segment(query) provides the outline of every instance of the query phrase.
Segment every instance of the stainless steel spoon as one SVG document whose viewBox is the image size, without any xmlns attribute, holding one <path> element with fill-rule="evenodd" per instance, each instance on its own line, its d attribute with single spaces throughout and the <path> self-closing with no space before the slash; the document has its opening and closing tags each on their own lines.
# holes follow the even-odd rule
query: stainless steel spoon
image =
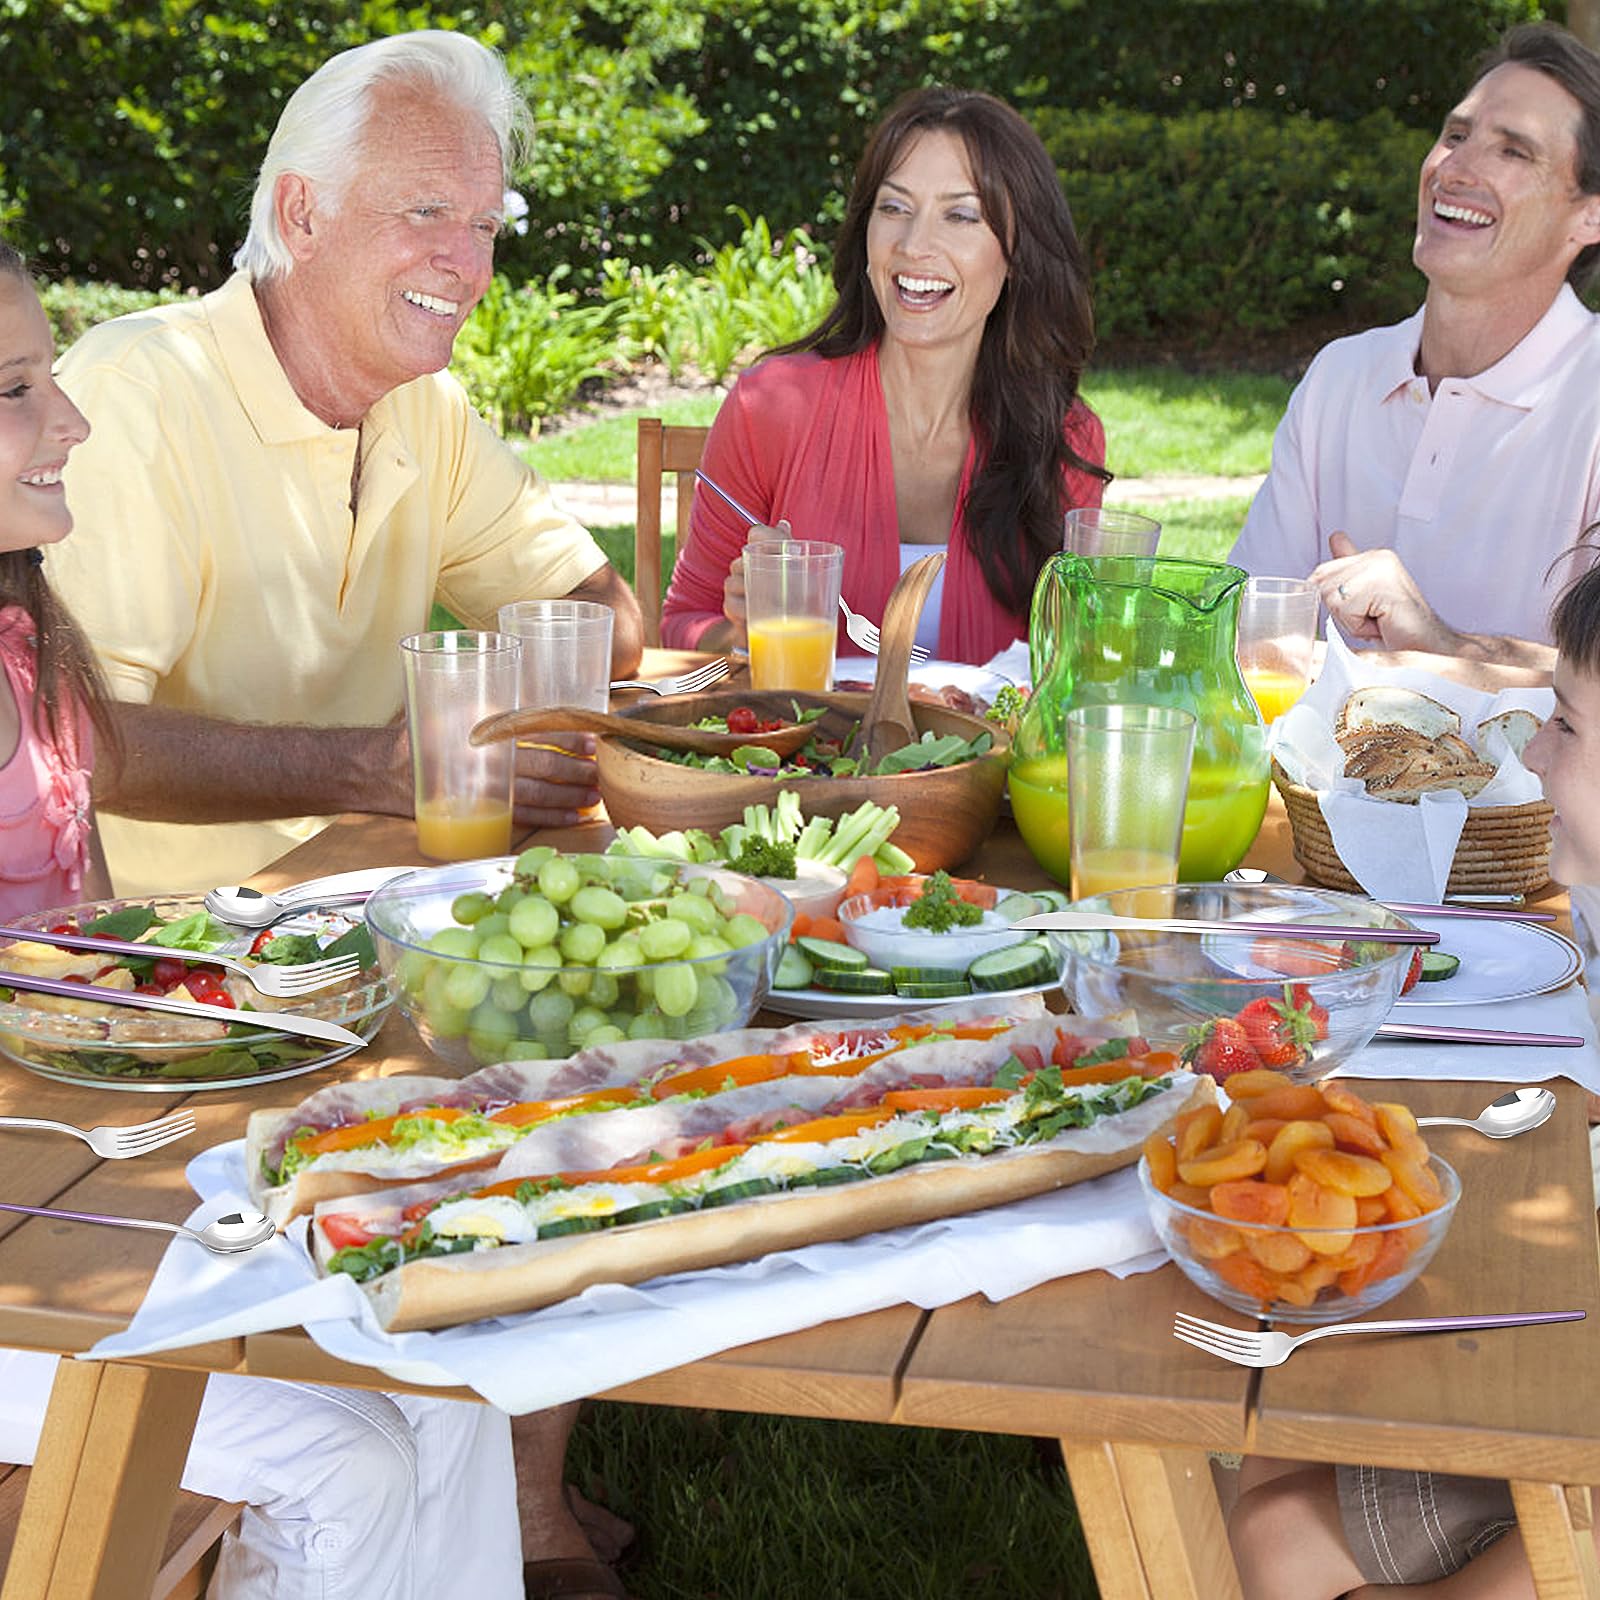
<svg viewBox="0 0 1600 1600">
<path fill-rule="evenodd" d="M 265 893 L 246 886 L 219 886 L 204 895 L 205 908 L 212 916 L 240 928 L 260 929 L 293 914 L 314 909 L 362 903 L 383 883 L 411 868 L 397 866 L 360 870 L 330 876 L 274 893 Z"/>
<path fill-rule="evenodd" d="M 42 1217 L 171 1233 L 188 1238 L 217 1253 L 241 1253 L 260 1245 L 276 1235 L 276 1225 L 262 1213 L 250 1209 L 224 1214 L 199 1231 L 182 1225 L 148 1219 L 47 1208 L 0 1202 L 0 1210 Z"/>
<path fill-rule="evenodd" d="M 1491 1138 L 1501 1139 L 1515 1136 L 1540 1126 L 1554 1113 L 1557 1098 L 1546 1088 L 1525 1087 L 1511 1091 L 1491 1102 L 1476 1119 L 1445 1116 L 1418 1117 L 1418 1126 L 1452 1125 L 1470 1128 Z"/>
</svg>

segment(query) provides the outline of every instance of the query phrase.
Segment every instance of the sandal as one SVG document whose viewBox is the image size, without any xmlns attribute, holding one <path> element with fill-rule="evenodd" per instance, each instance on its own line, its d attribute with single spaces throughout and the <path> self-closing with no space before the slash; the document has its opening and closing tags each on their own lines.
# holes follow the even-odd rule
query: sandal
<svg viewBox="0 0 1600 1600">
<path fill-rule="evenodd" d="M 577 1558 L 525 1561 L 523 1569 L 526 1600 L 629 1600 L 622 1581 L 610 1567 L 599 1561 Z"/>
</svg>

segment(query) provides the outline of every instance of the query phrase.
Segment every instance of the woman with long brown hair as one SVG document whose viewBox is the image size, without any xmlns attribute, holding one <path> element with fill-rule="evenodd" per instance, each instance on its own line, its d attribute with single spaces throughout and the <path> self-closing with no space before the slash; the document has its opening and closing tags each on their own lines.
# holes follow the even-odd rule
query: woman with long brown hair
<svg viewBox="0 0 1600 1600">
<path fill-rule="evenodd" d="M 1063 514 L 1071 506 L 1098 505 L 1105 480 L 1103 430 L 1077 390 L 1094 339 L 1087 270 L 1056 171 L 1040 139 L 1017 113 L 987 94 L 933 87 L 904 96 L 876 129 L 858 167 L 835 254 L 837 302 L 818 328 L 745 373 L 721 409 L 707 443 L 703 469 L 770 527 L 786 521 L 797 536 L 839 543 L 845 550 L 843 596 L 853 608 L 877 618 L 902 568 L 930 548 L 947 548 L 941 598 L 928 604 L 919 638 L 943 659 L 981 662 L 1026 631 L 1026 610 L 1039 567 L 1062 544 Z M 738 559 L 750 529 L 719 498 L 696 494 L 689 538 L 677 561 L 662 617 L 665 643 L 722 650 L 744 643 L 743 585 Z"/>
</svg>

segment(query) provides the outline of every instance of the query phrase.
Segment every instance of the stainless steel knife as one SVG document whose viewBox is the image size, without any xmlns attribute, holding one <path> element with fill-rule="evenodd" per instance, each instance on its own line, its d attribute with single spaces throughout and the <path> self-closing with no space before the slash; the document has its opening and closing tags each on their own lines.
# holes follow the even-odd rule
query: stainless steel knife
<svg viewBox="0 0 1600 1600">
<path fill-rule="evenodd" d="M 214 1005 L 57 980 L 0 970 L 0 986 L 85 1002 L 95 1002 L 264 1028 L 330 1043 L 359 1047 L 366 1042 L 359 1034 L 331 1022 L 280 1011 L 242 1011 Z"/>
</svg>

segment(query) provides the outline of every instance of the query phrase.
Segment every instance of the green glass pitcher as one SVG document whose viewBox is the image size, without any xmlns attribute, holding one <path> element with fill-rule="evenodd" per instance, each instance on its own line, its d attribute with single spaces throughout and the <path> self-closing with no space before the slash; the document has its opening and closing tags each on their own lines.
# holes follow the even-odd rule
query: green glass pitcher
<svg viewBox="0 0 1600 1600">
<path fill-rule="evenodd" d="M 1233 566 L 1149 557 L 1089 557 L 1065 551 L 1048 559 L 1033 593 L 1029 639 L 1034 688 L 1014 744 L 1009 783 L 1014 820 L 1037 861 L 1060 882 L 1070 881 L 1065 714 L 1075 704 L 1127 702 L 1181 706 L 1195 713 L 1198 723 L 1184 823 L 1178 876 L 1185 881 L 1215 881 L 1240 862 L 1259 830 L 1268 797 L 1269 768 L 1264 727 L 1235 660 L 1238 608 L 1248 574 Z"/>
</svg>

